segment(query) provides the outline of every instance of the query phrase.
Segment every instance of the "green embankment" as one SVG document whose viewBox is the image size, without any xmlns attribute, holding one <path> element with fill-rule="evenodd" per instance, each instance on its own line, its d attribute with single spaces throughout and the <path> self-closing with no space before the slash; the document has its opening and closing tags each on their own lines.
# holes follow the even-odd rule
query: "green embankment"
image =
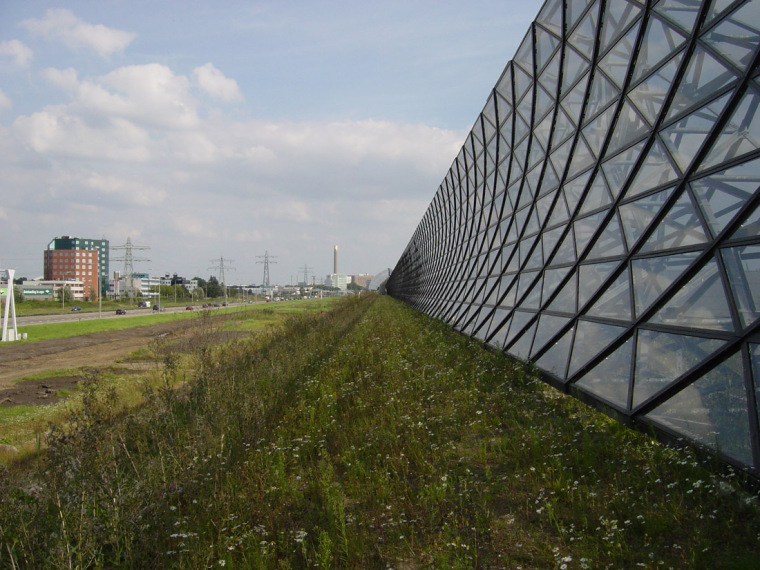
<svg viewBox="0 0 760 570">
<path fill-rule="evenodd" d="M 517 568 L 756 568 L 760 527 L 757 499 L 744 493 L 731 476 L 721 477 L 702 467 L 689 451 L 668 449 L 542 384 L 527 368 L 490 351 L 385 296 L 345 300 L 330 312 L 299 315 L 248 340 L 221 346 L 200 343 L 187 363 L 166 351 L 163 361 L 164 388 L 146 389 L 146 403 L 128 413 L 117 413 L 113 393 L 88 387 L 83 410 L 71 416 L 69 427 L 52 430 L 49 452 L 24 473 L 0 475 L 0 566 L 30 567 L 325 568 Z M 182 389 L 169 389 L 179 374 L 188 378 Z"/>
</svg>

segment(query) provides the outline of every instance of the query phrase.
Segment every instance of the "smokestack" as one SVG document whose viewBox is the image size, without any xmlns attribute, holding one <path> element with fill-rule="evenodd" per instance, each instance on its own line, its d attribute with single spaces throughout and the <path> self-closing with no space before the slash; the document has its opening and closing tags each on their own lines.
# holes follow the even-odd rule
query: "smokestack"
<svg viewBox="0 0 760 570">
<path fill-rule="evenodd" d="M 336 244 L 334 247 L 334 274 L 338 274 L 338 247 Z"/>
</svg>

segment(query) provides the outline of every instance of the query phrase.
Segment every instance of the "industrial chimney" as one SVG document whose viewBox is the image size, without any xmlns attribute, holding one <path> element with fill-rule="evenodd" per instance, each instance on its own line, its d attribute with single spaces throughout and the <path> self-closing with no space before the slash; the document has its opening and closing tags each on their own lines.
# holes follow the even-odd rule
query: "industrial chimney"
<svg viewBox="0 0 760 570">
<path fill-rule="evenodd" d="M 338 275 L 338 247 L 336 244 L 334 247 L 334 269 L 333 273 Z"/>
</svg>

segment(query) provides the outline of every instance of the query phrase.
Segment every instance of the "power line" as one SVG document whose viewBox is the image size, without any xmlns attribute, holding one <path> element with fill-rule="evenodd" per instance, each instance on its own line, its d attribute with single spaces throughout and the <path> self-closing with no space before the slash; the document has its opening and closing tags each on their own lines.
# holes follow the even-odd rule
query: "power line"
<svg viewBox="0 0 760 570">
<path fill-rule="evenodd" d="M 262 283 L 264 287 L 269 287 L 270 285 L 269 265 L 278 263 L 276 261 L 270 261 L 278 256 L 273 256 L 268 254 L 266 250 L 264 256 L 255 256 L 258 258 L 263 258 L 263 261 L 258 261 L 255 263 L 259 264 L 264 263 L 264 274 Z"/>
<path fill-rule="evenodd" d="M 126 287 L 126 292 L 131 300 L 135 296 L 134 277 L 134 262 L 149 262 L 150 260 L 146 258 L 134 257 L 133 250 L 148 250 L 151 246 L 138 246 L 131 243 L 130 237 L 128 237 L 125 244 L 121 246 L 111 246 L 109 250 L 124 250 L 124 257 L 118 257 L 110 258 L 110 261 L 123 261 L 124 265 L 123 274 L 126 279 L 125 283 Z"/>
<path fill-rule="evenodd" d="M 214 269 L 218 271 L 218 276 L 219 284 L 224 287 L 225 298 L 227 298 L 227 289 L 225 277 L 225 269 L 230 270 L 235 270 L 235 268 L 226 264 L 224 256 L 220 256 L 219 260 L 211 260 L 215 264 L 207 269 Z M 226 262 L 231 262 L 235 260 L 233 260 L 227 259 Z"/>
</svg>

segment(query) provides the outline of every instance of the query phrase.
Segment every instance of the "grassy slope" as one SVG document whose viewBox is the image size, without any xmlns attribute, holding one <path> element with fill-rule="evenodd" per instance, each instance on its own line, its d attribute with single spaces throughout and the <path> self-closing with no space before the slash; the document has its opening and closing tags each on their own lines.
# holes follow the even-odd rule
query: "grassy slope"
<svg viewBox="0 0 760 570">
<path fill-rule="evenodd" d="M 748 500 L 731 481 L 709 474 L 689 453 L 665 448 L 541 384 L 529 371 L 387 298 L 372 297 L 348 301 L 326 315 L 303 315 L 289 321 L 281 332 L 270 332 L 224 349 L 199 349 L 192 367 L 195 378 L 182 393 L 162 388 L 148 393 L 146 405 L 127 416 L 114 416 L 111 395 L 91 390 L 71 429 L 53 432 L 46 470 L 18 484 L 0 476 L 0 565 L 46 567 L 113 565 L 131 567 L 405 567 L 699 567 L 752 568 L 756 563 L 760 524 L 756 500 Z M 164 372 L 167 386 L 180 371 L 178 361 L 166 358 Z"/>
</svg>

